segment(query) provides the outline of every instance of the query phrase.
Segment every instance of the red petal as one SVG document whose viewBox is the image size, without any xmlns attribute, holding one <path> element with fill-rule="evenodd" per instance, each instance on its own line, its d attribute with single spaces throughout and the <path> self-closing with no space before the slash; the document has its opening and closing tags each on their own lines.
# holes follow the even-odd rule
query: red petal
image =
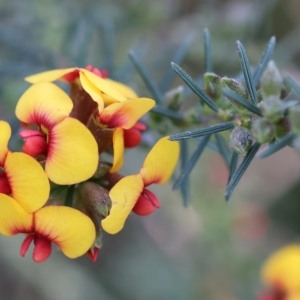
<svg viewBox="0 0 300 300">
<path fill-rule="evenodd" d="M 21 245 L 20 251 L 20 255 L 23 257 L 25 256 L 29 248 L 29 247 L 35 236 L 34 234 L 30 234 L 28 235 L 27 235 Z"/>
<path fill-rule="evenodd" d="M 124 134 L 124 146 L 127 148 L 132 148 L 137 146 L 140 144 L 142 137 L 140 131 L 134 128 L 127 130 L 124 129 L 123 136 Z"/>
<path fill-rule="evenodd" d="M 155 194 L 150 191 L 149 190 L 144 188 L 144 189 L 138 200 L 133 209 L 133 213 L 134 212 L 139 215 L 143 216 L 151 214 L 153 211 L 160 207 L 160 203 Z"/>
<path fill-rule="evenodd" d="M 64 75 L 62 78 L 64 80 L 68 82 L 69 83 L 74 81 L 79 78 L 79 69 L 77 69 L 73 70 L 73 71 L 69 73 Z"/>
<path fill-rule="evenodd" d="M 89 258 L 94 262 L 96 261 L 98 256 L 99 252 L 100 249 L 96 247 L 92 247 L 94 248 L 89 249 L 87 253 L 86 253 Z"/>
<path fill-rule="evenodd" d="M 33 260 L 36 262 L 44 262 L 51 254 L 52 249 L 51 246 L 51 241 L 44 237 L 35 235 L 34 241 L 35 245 L 35 247 L 33 253 Z"/>
</svg>

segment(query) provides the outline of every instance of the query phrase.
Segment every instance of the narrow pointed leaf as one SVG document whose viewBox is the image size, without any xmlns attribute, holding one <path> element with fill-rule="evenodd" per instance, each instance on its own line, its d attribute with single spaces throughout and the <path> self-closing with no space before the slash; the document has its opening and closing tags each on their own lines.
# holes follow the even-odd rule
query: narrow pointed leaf
<svg viewBox="0 0 300 300">
<path fill-rule="evenodd" d="M 264 71 L 267 65 L 270 60 L 272 54 L 276 43 L 276 39 L 274 35 L 269 41 L 267 48 L 263 54 L 262 58 L 258 67 L 253 76 L 254 84 L 256 87 L 258 83 L 260 79 L 260 78 Z"/>
<path fill-rule="evenodd" d="M 252 161 L 255 156 L 261 145 L 262 144 L 260 144 L 256 142 L 250 149 L 245 157 L 242 162 L 232 176 L 224 194 L 226 201 L 228 201 L 234 189 L 237 185 L 246 170 Z"/>
<path fill-rule="evenodd" d="M 232 177 L 232 176 L 235 172 L 237 168 L 239 155 L 238 154 L 237 152 L 233 152 L 232 155 L 230 163 L 229 170 L 228 183 L 229 183 Z"/>
<path fill-rule="evenodd" d="M 271 144 L 268 148 L 259 155 L 260 158 L 265 158 L 272 155 L 273 154 L 284 148 L 286 146 L 290 144 L 296 136 L 296 134 L 294 133 L 289 133 L 280 139 L 275 143 Z"/>
<path fill-rule="evenodd" d="M 183 120 L 184 119 L 183 115 L 178 112 L 174 111 L 171 110 L 165 107 L 158 105 L 157 105 L 150 111 L 173 119 L 179 120 Z"/>
<path fill-rule="evenodd" d="M 298 100 L 288 100 L 290 101 L 286 101 L 282 103 L 282 106 L 284 110 L 286 110 L 291 107 L 300 103 Z"/>
<path fill-rule="evenodd" d="M 189 155 L 188 147 L 188 143 L 187 140 L 182 140 L 180 143 L 180 157 L 181 169 L 181 173 L 183 173 L 188 163 Z M 189 203 L 190 199 L 190 179 L 188 176 L 185 181 L 180 185 L 180 191 L 183 198 L 183 203 L 185 207 L 187 207 Z"/>
<path fill-rule="evenodd" d="M 186 166 L 184 170 L 176 181 L 173 187 L 174 190 L 178 189 L 181 185 L 188 177 L 195 166 L 202 153 L 206 146 L 210 138 L 210 135 L 207 135 L 201 139 L 196 149 Z"/>
<path fill-rule="evenodd" d="M 210 108 L 216 112 L 220 111 L 219 110 L 219 108 L 213 101 L 198 85 L 185 71 L 176 64 L 172 62 L 171 63 L 173 69 L 182 79 L 197 96 L 207 104 Z"/>
<path fill-rule="evenodd" d="M 205 72 L 212 72 L 212 67 L 211 50 L 211 43 L 209 30 L 206 27 L 204 30 L 204 52 L 205 62 L 204 64 L 205 68 Z"/>
<path fill-rule="evenodd" d="M 237 41 L 237 46 L 239 55 L 241 60 L 241 64 L 243 72 L 246 85 L 251 99 L 254 105 L 255 103 L 255 106 L 258 102 L 258 99 L 254 82 L 251 72 L 248 59 L 244 48 L 240 41 Z"/>
<path fill-rule="evenodd" d="M 262 114 L 259 108 L 241 96 L 235 92 L 229 89 L 226 88 L 222 90 L 225 95 L 226 96 L 230 98 L 234 101 L 242 106 L 251 112 L 259 116 L 262 116 Z"/>
<path fill-rule="evenodd" d="M 229 149 L 228 144 L 222 136 L 217 133 L 215 136 L 216 140 L 216 143 L 219 149 L 219 152 L 220 154 L 223 158 L 228 168 L 230 167 L 231 157 L 232 155 L 232 151 Z"/>
<path fill-rule="evenodd" d="M 187 37 L 180 46 L 176 53 L 175 54 L 172 60 L 173 61 L 177 64 L 181 64 L 187 53 L 193 40 L 194 40 L 194 35 L 188 35 Z M 175 75 L 174 70 L 173 72 L 172 68 L 169 68 L 164 77 L 160 86 L 160 90 L 164 92 L 166 92 L 170 86 L 174 79 Z"/>
<path fill-rule="evenodd" d="M 290 89 L 293 89 L 296 94 L 296 95 L 300 97 L 300 87 L 292 78 L 288 76 L 286 79 L 287 84 L 292 88 Z"/>
<path fill-rule="evenodd" d="M 225 131 L 234 127 L 234 123 L 232 122 L 226 122 L 228 123 L 224 123 L 213 125 L 209 127 L 199 129 L 190 131 L 187 131 L 182 133 L 171 135 L 168 139 L 172 141 L 179 140 L 190 138 L 196 138 L 198 137 L 207 135 L 223 131 Z"/>
<path fill-rule="evenodd" d="M 145 84 L 147 88 L 154 98 L 154 99 L 158 104 L 162 104 L 163 102 L 163 96 L 160 91 L 153 78 L 150 74 L 149 72 L 139 59 L 137 57 L 132 50 L 129 53 L 129 57 L 133 63 L 135 67 Z"/>
</svg>

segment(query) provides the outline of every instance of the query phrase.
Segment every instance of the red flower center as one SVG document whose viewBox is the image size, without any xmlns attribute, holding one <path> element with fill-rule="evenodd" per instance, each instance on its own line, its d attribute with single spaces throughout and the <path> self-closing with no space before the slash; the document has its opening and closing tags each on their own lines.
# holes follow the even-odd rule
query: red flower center
<svg viewBox="0 0 300 300">
<path fill-rule="evenodd" d="M 48 148 L 47 143 L 47 134 L 37 130 L 24 130 L 19 133 L 19 134 L 24 140 L 23 149 L 24 153 L 34 157 L 40 155 L 46 155 L 47 153 Z"/>
</svg>

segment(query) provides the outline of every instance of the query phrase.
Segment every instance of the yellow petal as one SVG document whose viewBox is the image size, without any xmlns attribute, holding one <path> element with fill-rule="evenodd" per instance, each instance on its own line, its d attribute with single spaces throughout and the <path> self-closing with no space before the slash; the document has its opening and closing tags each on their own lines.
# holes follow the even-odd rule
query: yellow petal
<svg viewBox="0 0 300 300">
<path fill-rule="evenodd" d="M 83 71 L 80 71 L 80 80 L 82 87 L 91 97 L 94 101 L 98 103 L 98 109 L 101 111 L 104 107 L 104 102 L 102 97 L 103 93 L 93 84 Z"/>
<path fill-rule="evenodd" d="M 115 87 L 119 92 L 127 98 L 129 99 L 134 98 L 138 98 L 138 96 L 135 91 L 128 86 L 120 82 L 119 82 L 106 78 L 105 80 Z"/>
<path fill-rule="evenodd" d="M 277 251 L 268 258 L 263 267 L 262 272 L 262 278 L 265 283 L 269 285 L 278 284 L 284 288 L 288 292 L 295 290 L 300 290 L 300 245 L 289 245 Z"/>
<path fill-rule="evenodd" d="M 123 101 L 127 100 L 127 98 L 123 95 L 112 85 L 104 79 L 93 73 L 87 70 L 83 69 L 81 69 L 80 76 L 82 72 L 90 82 L 99 90 L 103 93 L 115 99 L 115 100 L 120 102 Z"/>
<path fill-rule="evenodd" d="M 4 169 L 12 190 L 12 196 L 26 212 L 33 212 L 37 210 L 43 206 L 48 199 L 50 191 L 50 186 L 49 181 L 43 169 L 39 163 L 34 159 L 28 155 L 21 153 L 9 153 L 7 156 Z"/>
<path fill-rule="evenodd" d="M 127 176 L 120 180 L 111 190 L 109 194 L 112 202 L 112 207 L 109 216 L 100 222 L 102 226 L 105 231 L 110 234 L 115 234 L 119 232 L 123 227 L 126 220 L 132 210 L 140 195 L 144 187 L 143 180 L 139 174 L 135 175 Z"/>
<path fill-rule="evenodd" d="M 48 82 L 56 81 L 56 80 L 60 79 L 65 75 L 75 70 L 77 68 L 68 68 L 64 69 L 60 69 L 43 72 L 26 77 L 25 80 L 26 81 L 30 83 Z"/>
<path fill-rule="evenodd" d="M 145 187 L 152 183 L 156 183 L 161 184 L 165 183 L 169 180 L 173 173 L 177 163 L 179 156 L 180 151 L 180 147 L 178 142 L 169 141 L 168 137 L 164 137 L 157 142 L 151 150 L 146 158 L 144 162 L 143 167 L 140 172 L 144 180 Z"/>
<path fill-rule="evenodd" d="M 10 126 L 7 122 L 3 121 L 0 121 L 0 166 L 3 167 L 8 151 L 8 142 L 11 136 L 11 130 Z"/>
<path fill-rule="evenodd" d="M 33 85 L 26 90 L 19 100 L 16 107 L 16 114 L 17 118 L 23 122 L 28 123 L 36 124 L 38 125 L 43 124 L 47 129 L 63 119 L 68 116 L 72 109 L 73 105 L 72 101 L 66 93 L 61 89 L 55 85 L 51 83 L 47 82 L 42 82 Z"/>
<path fill-rule="evenodd" d="M 92 245 L 96 237 L 96 232 L 95 227 L 91 219 L 84 214 L 74 208 L 62 206 L 48 206 L 39 210 L 34 214 L 35 228 L 35 232 L 40 235 L 46 237 L 57 245 L 66 256 L 70 258 L 76 258 L 86 253 Z"/>
<path fill-rule="evenodd" d="M 79 121 L 73 118 L 68 117 L 61 122 L 53 127 L 49 134 L 49 138 L 48 151 L 45 168 L 46 173 L 52 182 L 63 185 L 79 183 L 86 180 L 94 175 L 98 164 L 98 149 L 96 141 L 90 131 Z"/>
<path fill-rule="evenodd" d="M 116 128 L 113 134 L 113 151 L 114 149 L 113 158 L 113 165 L 110 170 L 110 173 L 114 173 L 118 171 L 123 165 L 124 161 L 124 142 L 123 129 L 121 128 Z"/>
<path fill-rule="evenodd" d="M 113 86 L 124 96 L 128 99 L 138 98 L 138 96 L 133 89 L 132 89 L 126 85 L 116 81 L 106 78 L 105 80 Z M 103 99 L 106 105 L 109 105 L 113 103 L 118 102 L 113 98 L 105 94 L 103 95 Z"/>
<path fill-rule="evenodd" d="M 155 101 L 151 99 L 145 98 L 138 98 L 129 100 L 119 103 L 114 103 L 106 107 L 100 114 L 100 123 L 107 125 L 109 128 L 113 128 L 120 127 L 124 129 L 128 129 L 134 126 L 135 123 L 152 108 L 154 107 Z"/>
<path fill-rule="evenodd" d="M 0 232 L 2 235 L 9 236 L 14 235 L 18 233 L 22 233 L 31 232 L 32 230 L 33 218 L 32 214 L 28 213 L 24 210 L 21 207 L 15 200 L 8 196 L 0 193 L 0 212 L 1 216 L 0 219 Z"/>
</svg>

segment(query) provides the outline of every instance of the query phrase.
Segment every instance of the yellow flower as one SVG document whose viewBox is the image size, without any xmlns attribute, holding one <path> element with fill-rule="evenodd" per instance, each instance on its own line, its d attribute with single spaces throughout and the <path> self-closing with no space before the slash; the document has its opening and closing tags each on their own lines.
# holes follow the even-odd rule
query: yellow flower
<svg viewBox="0 0 300 300">
<path fill-rule="evenodd" d="M 69 258 L 76 258 L 86 253 L 90 248 L 95 240 L 96 234 L 95 227 L 91 219 L 79 211 L 73 208 L 62 206 L 47 206 L 38 210 L 33 213 L 28 213 L 21 208 L 13 199 L 5 195 L 0 195 L 0 210 L 2 214 L 0 220 L 0 233 L 6 236 L 11 236 L 20 233 L 28 234 L 21 245 L 20 254 L 24 257 L 29 248 L 30 244 L 34 241 L 33 259 L 36 262 L 43 262 L 51 255 L 51 242 L 55 243 L 58 248 Z"/>
<path fill-rule="evenodd" d="M 126 176 L 116 183 L 110 191 L 109 195 L 112 201 L 112 207 L 108 216 L 100 222 L 103 228 L 107 233 L 114 234 L 118 232 L 122 229 L 127 218 L 141 196 L 149 198 L 152 202 L 153 195 L 149 196 L 149 193 L 145 192 L 147 186 L 154 183 L 159 184 L 164 184 L 169 180 L 175 169 L 179 155 L 179 143 L 169 141 L 167 136 L 159 140 L 149 153 L 144 162 L 143 166 L 138 174 L 134 175 Z"/>
<path fill-rule="evenodd" d="M 262 269 L 262 279 L 265 284 L 272 290 L 279 290 L 287 296 L 283 300 L 300 300 L 300 245 L 294 244 L 282 248 L 277 251 L 270 256 L 266 261 Z"/>
<path fill-rule="evenodd" d="M 17 103 L 16 114 L 19 120 L 27 124 L 35 124 L 38 130 L 26 130 L 20 134 L 25 140 L 23 150 L 32 156 L 41 155 L 45 156 L 45 171 L 50 180 L 58 184 L 73 184 L 84 181 L 89 178 L 95 173 L 98 162 L 98 149 L 96 141 L 91 133 L 81 122 L 69 116 L 73 106 L 72 102 L 68 95 L 54 84 L 47 82 L 42 82 L 31 86 L 22 96 Z"/>
<path fill-rule="evenodd" d="M 43 206 L 49 197 L 50 187 L 48 179 L 43 169 L 38 162 L 27 154 L 17 152 L 13 153 L 9 151 L 7 146 L 11 135 L 11 129 L 8 123 L 0 120 L 0 198 L 11 198 L 5 195 L 10 195 L 26 212 L 33 212 Z M 1 211 L 1 218 L 5 212 Z"/>
</svg>

